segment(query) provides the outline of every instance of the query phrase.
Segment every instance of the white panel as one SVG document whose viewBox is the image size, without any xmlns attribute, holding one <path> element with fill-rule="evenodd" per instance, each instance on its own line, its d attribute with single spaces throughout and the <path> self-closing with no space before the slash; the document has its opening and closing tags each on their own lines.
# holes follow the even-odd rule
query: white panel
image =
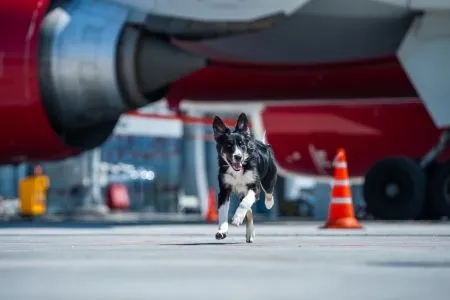
<svg viewBox="0 0 450 300">
<path fill-rule="evenodd" d="M 150 136 L 156 136 L 178 138 L 182 136 L 183 129 L 183 125 L 181 120 L 173 118 L 153 118 L 143 115 L 144 116 L 128 115 L 122 115 L 114 131 L 114 134 L 125 135 Z"/>
<path fill-rule="evenodd" d="M 428 12 L 422 17 L 418 17 L 411 26 L 406 37 L 400 47 L 397 54 L 403 66 L 436 125 L 440 128 L 450 127 L 450 11 L 443 12 Z"/>
</svg>

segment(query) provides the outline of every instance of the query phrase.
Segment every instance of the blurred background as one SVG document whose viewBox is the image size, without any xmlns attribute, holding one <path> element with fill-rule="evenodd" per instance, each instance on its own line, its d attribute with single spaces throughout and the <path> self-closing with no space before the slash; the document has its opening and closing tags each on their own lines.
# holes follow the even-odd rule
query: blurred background
<svg viewBox="0 0 450 300">
<path fill-rule="evenodd" d="M 60 1 L 43 0 L 0 4 L 0 171 L 0 217 L 4 220 L 43 219 L 62 220 L 77 218 L 128 220 L 186 220 L 214 223 L 217 192 L 217 155 L 211 133 L 212 115 L 220 115 L 232 127 L 239 112 L 247 112 L 255 138 L 261 139 L 264 134 L 274 150 L 279 172 L 274 210 L 267 211 L 258 201 L 254 210 L 257 218 L 271 220 L 286 218 L 321 220 L 327 217 L 336 151 L 342 147 L 346 153 L 356 217 L 389 220 L 438 219 L 450 217 L 450 110 L 448 77 L 450 71 L 448 32 L 450 25 L 447 1 L 406 1 L 314 0 L 252 1 L 164 1 L 82 0 Z"/>
<path fill-rule="evenodd" d="M 167 104 L 163 101 L 158 104 L 150 105 L 122 116 L 115 128 L 113 133 L 101 146 L 78 155 L 57 161 L 25 163 L 16 166 L 8 165 L 0 167 L 0 189 L 1 201 L 0 212 L 4 220 L 20 220 L 19 197 L 19 182 L 32 173 L 36 166 L 41 166 L 44 174 L 49 178 L 50 184 L 46 194 L 46 211 L 40 218 L 52 220 L 64 220 L 76 218 L 105 219 L 112 214 L 114 219 L 127 220 L 193 220 L 202 222 L 215 222 L 208 215 L 208 211 L 216 208 L 218 185 L 218 166 L 216 146 L 212 133 L 212 115 L 198 112 L 193 115 L 176 114 L 167 108 Z M 288 176 L 280 175 L 276 189 L 276 206 L 270 211 L 264 207 L 264 201 L 256 202 L 254 210 L 256 219 L 274 220 L 292 217 L 308 220 L 323 220 L 327 216 L 331 187 L 328 182 L 318 182 L 312 178 L 292 175 Z M 357 183 L 352 185 L 354 196 L 354 204 L 360 218 L 364 216 L 364 203 L 361 197 L 361 185 Z M 230 126 L 234 126 L 237 114 L 221 114 Z M 232 196 L 231 211 L 236 208 L 237 199 Z"/>
</svg>

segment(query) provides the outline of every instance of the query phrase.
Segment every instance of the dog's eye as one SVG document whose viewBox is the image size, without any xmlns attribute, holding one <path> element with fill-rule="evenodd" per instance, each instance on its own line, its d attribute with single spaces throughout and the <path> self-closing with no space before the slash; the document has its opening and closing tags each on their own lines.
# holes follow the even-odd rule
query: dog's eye
<svg viewBox="0 0 450 300">
<path fill-rule="evenodd" d="M 232 144 L 228 144 L 225 146 L 229 149 L 230 149 L 234 146 Z"/>
</svg>

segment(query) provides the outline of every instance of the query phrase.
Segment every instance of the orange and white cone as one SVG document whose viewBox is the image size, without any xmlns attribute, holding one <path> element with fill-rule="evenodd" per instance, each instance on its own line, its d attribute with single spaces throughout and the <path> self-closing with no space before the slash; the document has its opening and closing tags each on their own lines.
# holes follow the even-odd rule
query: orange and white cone
<svg viewBox="0 0 450 300">
<path fill-rule="evenodd" d="M 345 150 L 341 148 L 337 150 L 337 155 L 334 161 L 334 179 L 332 185 L 331 199 L 329 209 L 327 222 L 320 228 L 333 228 L 352 229 L 363 228 L 358 222 L 355 216 L 353 207 L 351 190 L 347 165 Z"/>
<path fill-rule="evenodd" d="M 218 214 L 216 200 L 214 189 L 210 188 L 208 192 L 208 204 L 206 216 L 206 222 L 213 223 L 217 222 L 218 218 Z"/>
</svg>

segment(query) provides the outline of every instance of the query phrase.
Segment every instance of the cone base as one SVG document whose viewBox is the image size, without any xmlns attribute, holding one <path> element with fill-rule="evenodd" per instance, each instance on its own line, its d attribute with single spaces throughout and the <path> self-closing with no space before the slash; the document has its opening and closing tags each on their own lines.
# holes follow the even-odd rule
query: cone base
<svg viewBox="0 0 450 300">
<path fill-rule="evenodd" d="M 361 229 L 364 227 L 353 217 L 348 217 L 346 218 L 341 218 L 334 220 L 329 220 L 322 226 L 319 228 L 325 228 L 346 229 Z"/>
<path fill-rule="evenodd" d="M 209 223 L 216 223 L 218 220 L 218 216 L 215 214 L 209 214 L 206 216 L 206 220 L 205 221 Z"/>
</svg>

